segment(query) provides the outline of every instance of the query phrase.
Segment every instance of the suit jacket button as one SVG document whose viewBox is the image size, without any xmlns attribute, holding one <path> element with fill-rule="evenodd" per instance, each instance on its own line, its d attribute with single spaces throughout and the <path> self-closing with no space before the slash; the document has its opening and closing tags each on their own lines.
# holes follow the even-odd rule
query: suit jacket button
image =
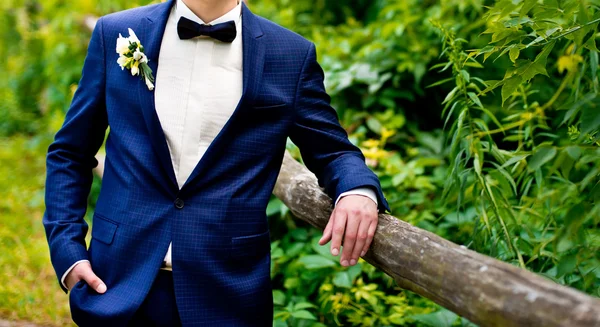
<svg viewBox="0 0 600 327">
<path fill-rule="evenodd" d="M 177 198 L 174 203 L 175 207 L 178 209 L 182 209 L 184 206 L 184 201 L 182 199 L 178 198 Z"/>
</svg>

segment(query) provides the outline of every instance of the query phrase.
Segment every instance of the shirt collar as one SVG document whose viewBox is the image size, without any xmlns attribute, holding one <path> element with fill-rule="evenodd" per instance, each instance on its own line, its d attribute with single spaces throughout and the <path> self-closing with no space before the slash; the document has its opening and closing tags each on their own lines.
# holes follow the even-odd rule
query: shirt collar
<svg viewBox="0 0 600 327">
<path fill-rule="evenodd" d="M 177 0 L 176 5 L 176 13 L 177 17 L 184 17 L 200 24 L 207 24 L 192 12 L 182 0 Z M 208 23 L 212 25 L 229 21 L 233 20 L 237 25 L 238 19 L 241 15 L 241 10 L 242 0 L 239 0 L 237 5 L 231 10 L 222 16 Z"/>
</svg>

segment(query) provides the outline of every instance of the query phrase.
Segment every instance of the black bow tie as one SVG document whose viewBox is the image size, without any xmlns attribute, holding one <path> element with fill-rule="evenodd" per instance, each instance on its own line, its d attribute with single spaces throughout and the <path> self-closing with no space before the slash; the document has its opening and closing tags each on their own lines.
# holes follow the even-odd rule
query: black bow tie
<svg viewBox="0 0 600 327">
<path fill-rule="evenodd" d="M 181 17 L 178 23 L 177 29 L 180 39 L 184 40 L 203 35 L 208 36 L 223 42 L 231 43 L 236 37 L 236 26 L 234 20 L 212 25 L 200 24 L 184 17 Z"/>
</svg>

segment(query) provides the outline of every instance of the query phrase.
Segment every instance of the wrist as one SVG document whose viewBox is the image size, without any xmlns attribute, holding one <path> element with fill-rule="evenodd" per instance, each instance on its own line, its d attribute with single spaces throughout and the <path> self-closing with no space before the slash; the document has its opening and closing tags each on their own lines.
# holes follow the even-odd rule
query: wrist
<svg viewBox="0 0 600 327">
<path fill-rule="evenodd" d="M 81 263 L 85 262 L 89 263 L 89 260 L 84 260 L 86 259 L 82 260 L 79 260 L 72 264 L 65 272 L 61 278 L 61 282 L 62 286 L 66 289 L 68 289 L 66 282 L 67 278 L 68 278 L 75 268 L 77 266 Z"/>
</svg>

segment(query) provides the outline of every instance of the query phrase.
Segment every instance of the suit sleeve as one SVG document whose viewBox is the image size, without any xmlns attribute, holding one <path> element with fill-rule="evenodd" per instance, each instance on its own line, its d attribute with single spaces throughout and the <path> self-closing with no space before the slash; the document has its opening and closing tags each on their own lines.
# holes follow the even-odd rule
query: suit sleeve
<svg viewBox="0 0 600 327">
<path fill-rule="evenodd" d="M 364 156 L 358 147 L 354 146 L 348 139 L 348 135 L 339 122 L 337 112 L 330 106 L 330 98 L 324 87 L 324 73 L 317 61 L 315 46 L 311 43 L 307 53 L 299 79 L 296 93 L 295 106 L 295 120 L 290 132 L 290 138 L 299 148 L 305 165 L 317 176 L 319 185 L 324 188 L 327 193 L 332 199 L 336 199 L 343 193 L 356 188 L 365 187 L 371 188 L 377 196 L 379 212 L 391 211 L 382 192 L 379 180 L 375 174 L 366 165 Z"/>
<path fill-rule="evenodd" d="M 108 124 L 105 103 L 105 49 L 102 33 L 102 18 L 97 23 L 91 37 L 79 84 L 62 126 L 55 136 L 54 142 L 49 146 L 46 162 L 47 170 L 45 196 L 46 209 L 43 218 L 43 222 L 50 251 L 51 260 L 63 291 L 68 292 L 60 280 L 65 272 L 77 261 L 88 260 L 85 237 L 89 228 L 84 218 L 87 207 L 87 200 L 93 179 L 92 170 L 98 163 L 94 156 L 102 144 Z"/>
</svg>

